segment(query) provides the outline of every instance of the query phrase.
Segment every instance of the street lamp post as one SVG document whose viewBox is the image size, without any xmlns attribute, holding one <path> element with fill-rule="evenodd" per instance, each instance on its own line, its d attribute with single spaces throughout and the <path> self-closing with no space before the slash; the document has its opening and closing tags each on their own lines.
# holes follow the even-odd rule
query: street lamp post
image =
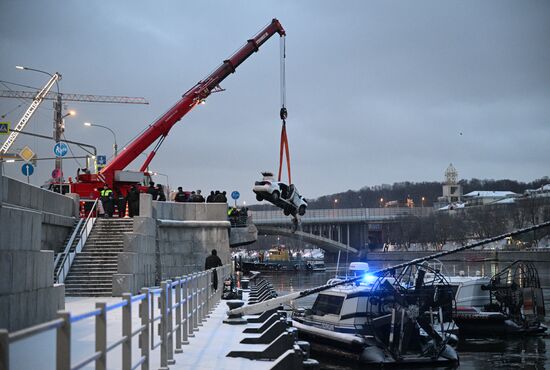
<svg viewBox="0 0 550 370">
<path fill-rule="evenodd" d="M 114 140 L 113 150 L 114 148 L 114 156 L 116 157 L 118 154 L 118 148 L 116 136 L 115 132 L 111 129 L 109 127 L 98 124 L 87 122 L 86 123 L 85 121 L 84 126 L 91 127 L 98 127 L 106 129 L 112 133 Z"/>
<path fill-rule="evenodd" d="M 53 137 L 56 143 L 59 143 L 61 139 L 61 135 L 63 131 L 63 124 L 62 103 L 62 98 L 59 87 L 58 80 L 55 81 L 56 85 L 57 95 L 56 99 L 53 104 L 54 110 Z M 59 174 L 59 183 L 63 182 L 62 169 L 62 157 L 57 157 L 55 163 L 55 172 Z M 27 70 L 45 74 L 53 78 L 54 75 L 48 72 L 41 70 L 33 68 L 22 66 L 16 66 L 17 69 L 23 70 Z M 55 72 L 60 77 L 57 79 L 61 79 L 61 74 Z M 61 191 L 61 185 L 60 188 L 60 193 Z"/>
<path fill-rule="evenodd" d="M 156 172 L 152 172 L 152 175 L 155 176 L 164 176 L 166 179 L 166 185 L 168 193 L 169 193 L 170 190 L 169 179 L 168 175 L 161 173 Z"/>
</svg>

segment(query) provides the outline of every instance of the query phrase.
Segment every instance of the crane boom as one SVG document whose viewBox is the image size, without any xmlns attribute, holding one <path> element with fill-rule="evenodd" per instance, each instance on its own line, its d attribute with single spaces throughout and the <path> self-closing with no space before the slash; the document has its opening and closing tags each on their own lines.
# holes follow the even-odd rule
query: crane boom
<svg viewBox="0 0 550 370">
<path fill-rule="evenodd" d="M 47 94 L 56 82 L 61 79 L 61 75 L 57 72 L 51 76 L 51 77 L 44 87 L 36 94 L 33 96 L 33 100 L 32 102 L 14 129 L 17 131 L 22 131 L 25 126 L 34 114 L 36 110 L 45 98 Z M 0 149 L 0 154 L 4 154 L 8 151 L 11 146 L 15 141 L 19 133 L 12 131 Z"/>
<path fill-rule="evenodd" d="M 242 47 L 230 57 L 221 64 L 217 69 L 186 92 L 183 95 L 181 99 L 157 120 L 153 123 L 138 137 L 132 142 L 114 159 L 102 170 L 100 174 L 108 183 L 112 183 L 116 171 L 124 169 L 157 139 L 163 140 L 168 134 L 171 128 L 184 116 L 192 109 L 211 94 L 227 76 L 235 72 L 236 68 L 250 56 L 259 49 L 259 47 L 277 32 L 282 38 L 286 35 L 285 31 L 280 23 L 277 19 L 273 19 L 271 23 L 259 32 Z M 142 166 L 141 171 L 145 169 L 153 158 L 155 150 L 148 157 Z"/>
<path fill-rule="evenodd" d="M 89 102 L 110 103 L 144 104 L 150 104 L 145 98 L 141 97 L 111 96 L 84 94 L 74 94 L 60 93 L 62 101 Z M 26 91 L 0 90 L 0 97 L 11 98 L 15 98 L 32 99 L 36 96 L 36 92 Z M 49 92 L 43 96 L 43 100 L 57 100 L 57 93 Z"/>
</svg>

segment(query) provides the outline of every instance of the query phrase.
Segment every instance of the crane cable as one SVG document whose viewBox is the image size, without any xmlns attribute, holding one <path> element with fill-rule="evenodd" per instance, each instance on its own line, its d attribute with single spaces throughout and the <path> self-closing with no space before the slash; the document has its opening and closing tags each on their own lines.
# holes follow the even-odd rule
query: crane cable
<svg viewBox="0 0 550 370">
<path fill-rule="evenodd" d="M 291 178 L 290 153 L 286 129 L 286 119 L 288 115 L 286 107 L 286 82 L 285 65 L 286 53 L 285 36 L 282 36 L 280 40 L 280 84 L 281 102 L 280 117 L 282 121 L 281 137 L 280 142 L 280 153 L 279 162 L 278 181 L 281 181 L 282 176 L 283 158 L 286 154 L 286 159 L 288 175 L 288 181 L 289 185 L 292 183 Z"/>
</svg>

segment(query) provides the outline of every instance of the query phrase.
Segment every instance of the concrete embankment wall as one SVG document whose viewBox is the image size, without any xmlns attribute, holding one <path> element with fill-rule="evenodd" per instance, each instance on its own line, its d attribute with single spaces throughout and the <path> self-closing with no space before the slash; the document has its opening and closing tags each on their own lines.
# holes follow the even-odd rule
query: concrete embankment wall
<svg viewBox="0 0 550 370">
<path fill-rule="evenodd" d="M 230 261 L 229 239 L 228 232 L 230 225 L 227 219 L 227 205 L 223 203 L 181 203 L 152 201 L 150 194 L 140 194 L 140 217 L 134 217 L 133 233 L 125 233 L 124 250 L 118 257 L 118 273 L 113 276 L 113 295 L 118 296 L 125 292 L 138 293 L 141 287 L 155 285 L 156 282 L 196 271 L 203 270 L 205 258 L 210 254 L 212 249 L 217 249 L 218 255 L 224 264 Z"/>
<path fill-rule="evenodd" d="M 493 260 L 503 262 L 513 262 L 517 260 L 540 262 L 550 262 L 550 250 L 534 251 L 505 251 L 497 250 L 491 251 L 475 250 L 459 252 L 446 256 L 440 258 L 441 261 L 466 262 L 478 262 L 486 260 Z M 404 262 L 423 257 L 436 253 L 435 251 L 393 251 L 391 252 L 369 252 L 367 259 L 370 261 L 381 261 Z"/>
<path fill-rule="evenodd" d="M 0 327 L 13 331 L 55 318 L 57 309 L 64 309 L 64 285 L 54 285 L 53 277 L 54 249 L 60 248 L 72 227 L 78 210 L 78 202 L 71 198 L 32 186 L 1 175 L 0 183 Z"/>
</svg>

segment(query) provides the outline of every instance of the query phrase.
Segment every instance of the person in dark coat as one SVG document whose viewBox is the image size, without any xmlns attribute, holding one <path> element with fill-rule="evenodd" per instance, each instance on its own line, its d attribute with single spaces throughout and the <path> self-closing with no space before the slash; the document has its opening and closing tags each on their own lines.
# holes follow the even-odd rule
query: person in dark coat
<svg viewBox="0 0 550 370">
<path fill-rule="evenodd" d="M 186 195 L 183 191 L 182 187 L 178 187 L 178 191 L 175 196 L 174 200 L 176 201 L 174 202 L 184 202 L 187 200 L 187 196 Z"/>
<path fill-rule="evenodd" d="M 126 199 L 128 203 L 129 213 L 129 217 L 133 218 L 135 216 L 139 215 L 139 192 L 136 186 L 134 185 L 133 184 L 128 192 Z"/>
<path fill-rule="evenodd" d="M 216 267 L 223 266 L 221 259 L 217 256 L 217 252 L 215 248 L 211 251 L 211 255 L 208 256 L 205 261 L 205 270 L 213 269 L 212 274 L 212 288 L 217 291 L 218 285 L 218 278 L 216 270 Z"/>
<path fill-rule="evenodd" d="M 226 191 L 224 191 L 220 194 L 222 195 L 221 198 L 221 202 L 223 203 L 227 203 Z"/>
<path fill-rule="evenodd" d="M 206 201 L 208 203 L 214 202 L 215 196 L 215 195 L 214 191 L 211 191 L 210 195 L 207 196 Z"/>
<path fill-rule="evenodd" d="M 155 189 L 155 183 L 153 182 L 151 182 L 146 192 L 147 194 L 151 194 L 152 198 L 152 200 L 157 200 L 158 196 L 158 191 L 156 187 Z"/>
<path fill-rule="evenodd" d="M 125 197 L 121 191 L 120 189 L 117 189 L 116 195 L 117 209 L 118 213 L 118 217 L 121 218 L 125 217 L 126 213 L 126 204 L 127 202 Z"/>
<path fill-rule="evenodd" d="M 202 196 L 201 191 L 202 190 L 197 190 L 196 195 L 196 202 L 204 203 L 205 202 L 205 198 Z"/>
<path fill-rule="evenodd" d="M 164 192 L 163 186 L 160 184 L 158 184 L 156 189 L 158 194 L 157 201 L 166 201 L 166 196 Z"/>
</svg>

